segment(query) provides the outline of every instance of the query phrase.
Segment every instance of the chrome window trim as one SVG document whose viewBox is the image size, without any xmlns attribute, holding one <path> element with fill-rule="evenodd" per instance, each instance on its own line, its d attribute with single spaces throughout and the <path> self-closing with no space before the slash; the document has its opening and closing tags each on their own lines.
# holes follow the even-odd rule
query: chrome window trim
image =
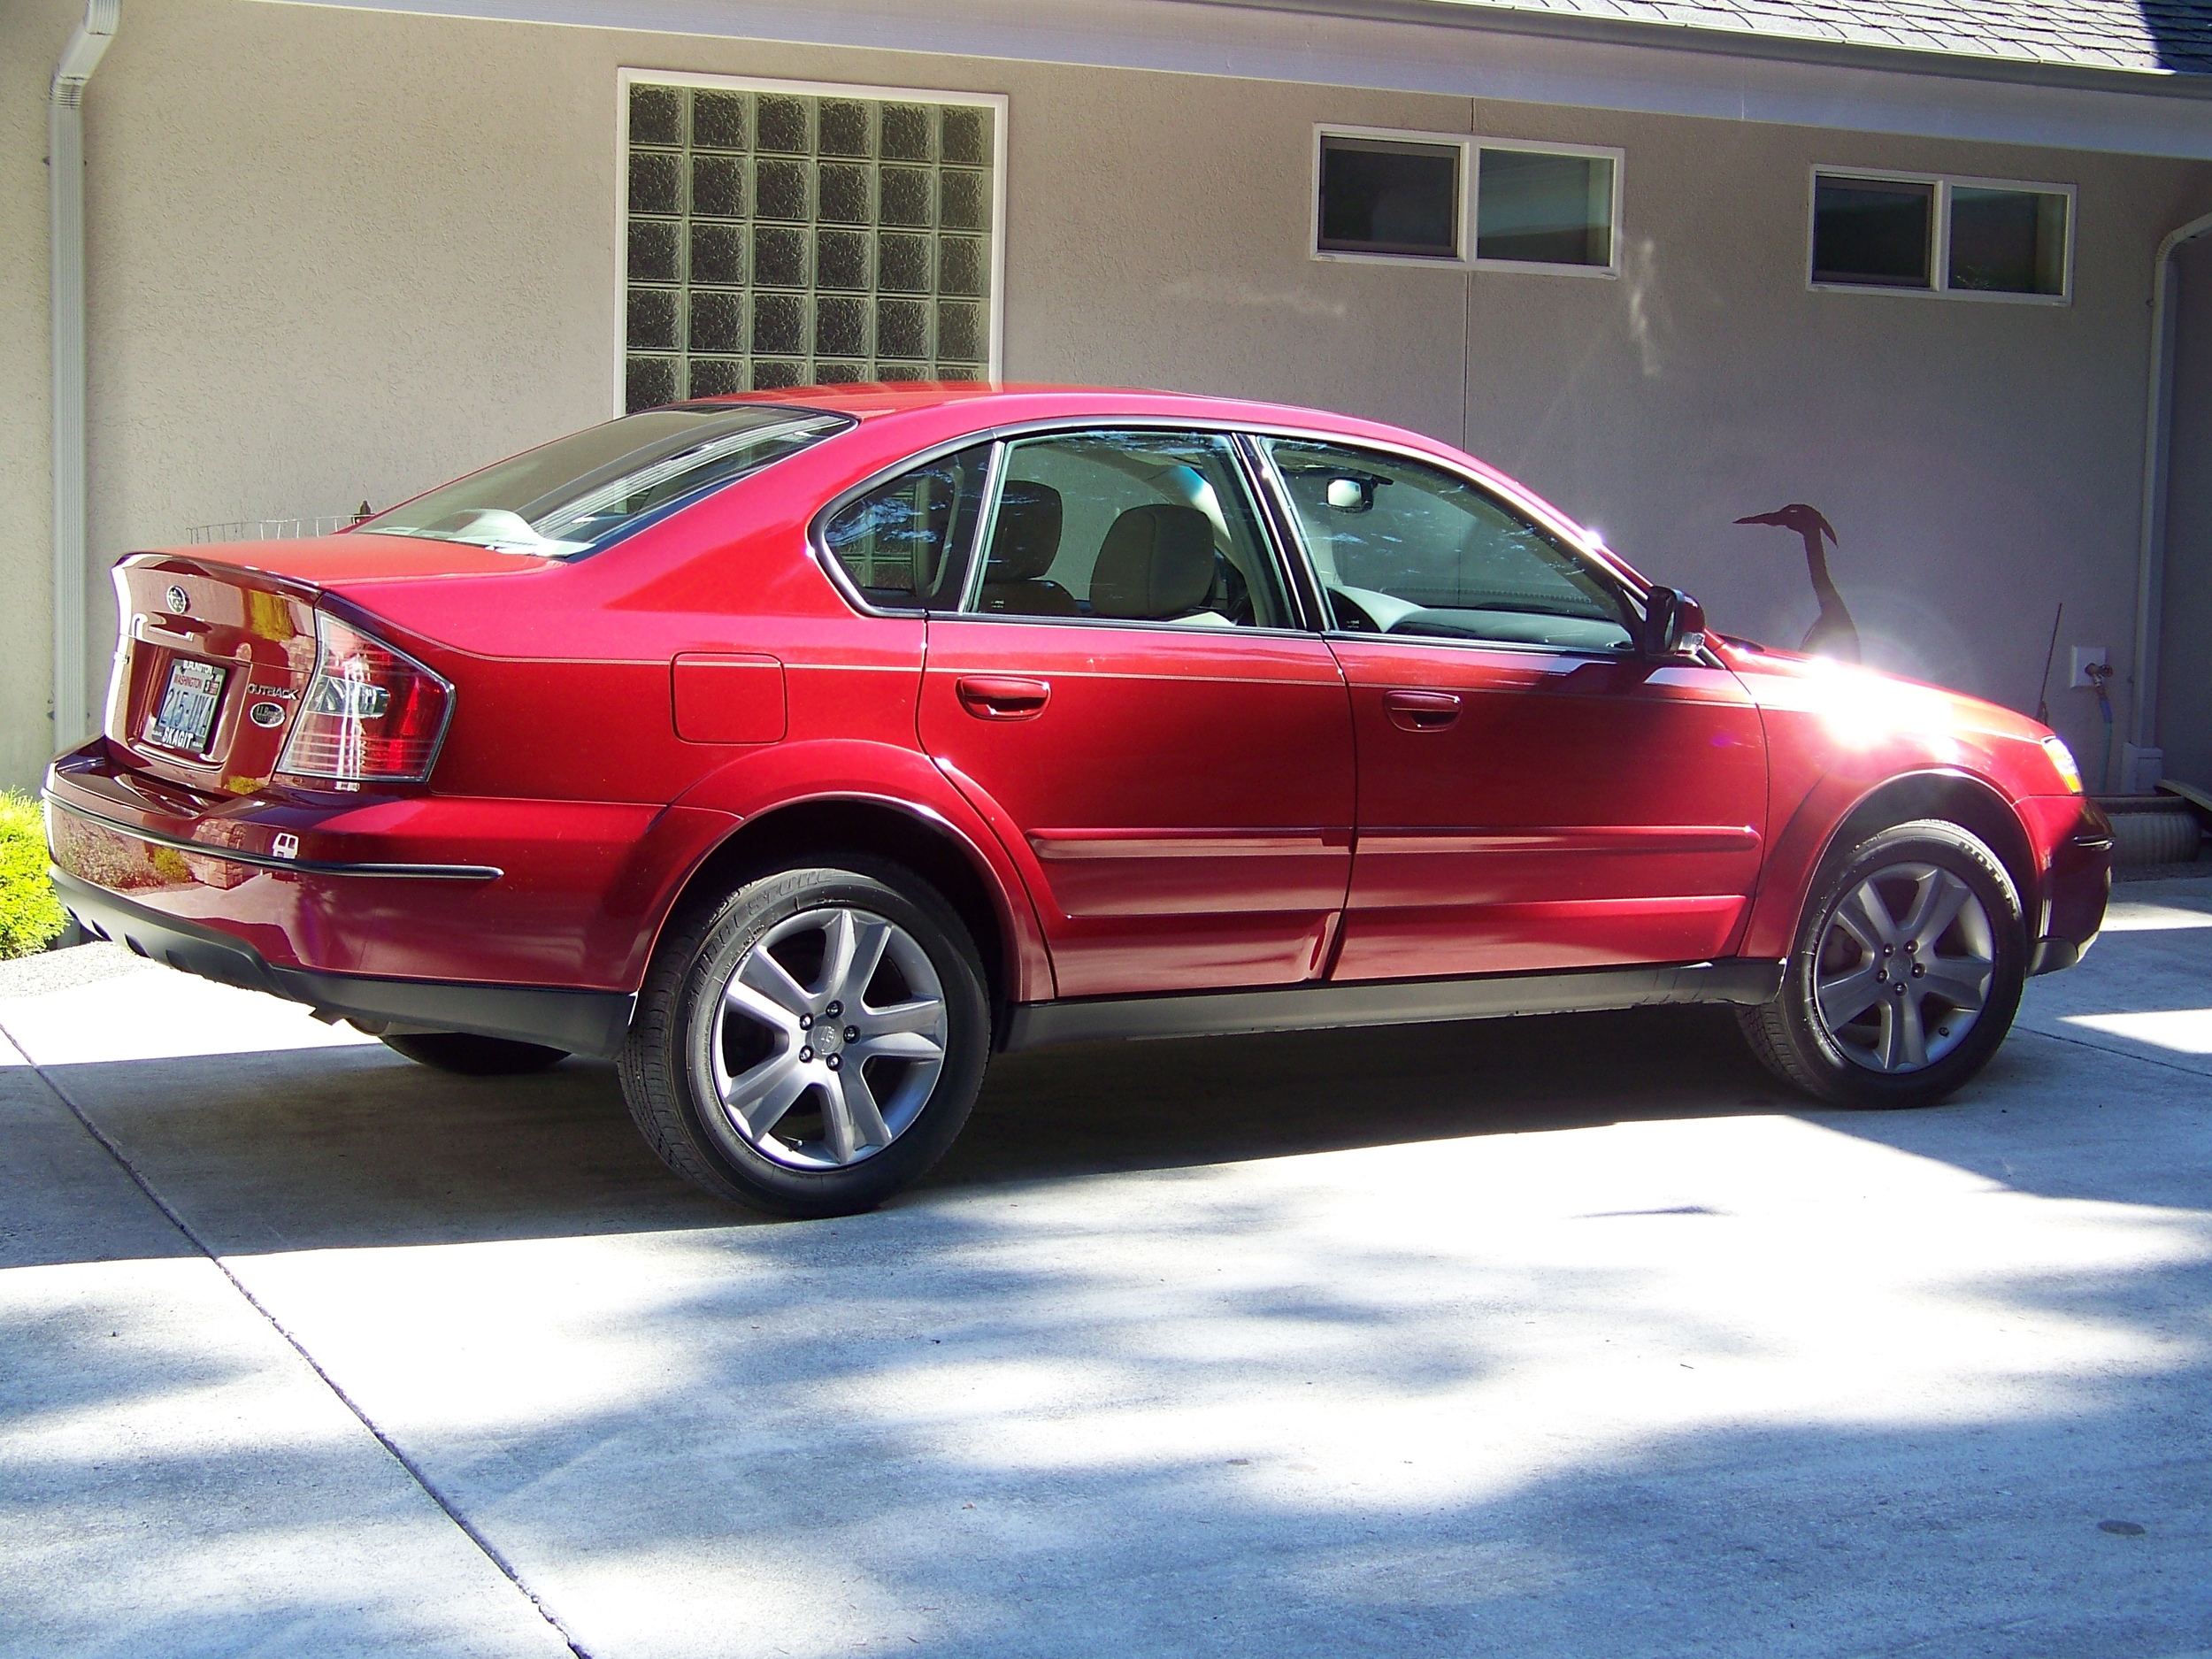
<svg viewBox="0 0 2212 1659">
<path fill-rule="evenodd" d="M 1324 638 L 1362 642 L 1386 642 L 1402 647 L 1440 646 L 1613 663 L 1639 660 L 1635 654 L 1513 641 L 1436 636 L 1399 636 L 1338 627 L 1295 511 L 1271 451 L 1256 442 L 1252 444 L 1257 462 L 1263 466 L 1298 552 L 1299 559 L 1322 607 Z M 1483 481 L 1423 453 L 1398 446 L 1339 435 L 1310 437 L 1301 434 L 1292 441 L 1325 442 L 1354 449 L 1364 449 L 1428 465 L 1479 489 L 1486 498 L 1553 538 L 1572 553 L 1587 560 L 1594 573 L 1624 602 L 1632 619 L 1640 622 L 1647 616 L 1641 595 L 1609 560 L 1597 557 L 1592 550 L 1552 531 Z M 1251 433 L 1254 439 L 1292 435 L 1263 429 Z"/>
<path fill-rule="evenodd" d="M 839 594 L 858 615 L 874 618 L 923 618 L 935 613 L 924 605 L 887 606 L 871 603 L 826 542 L 828 525 L 847 508 L 875 490 L 932 463 L 978 448 L 992 447 L 987 465 L 985 506 L 994 503 L 1000 442 L 995 432 L 986 429 L 916 450 L 837 494 L 810 518 L 806 536 L 809 550 Z M 974 534 L 979 540 L 985 518 L 979 510 Z"/>
<path fill-rule="evenodd" d="M 1287 572 L 1294 603 L 1301 612 L 1306 631 L 1325 636 L 1333 630 L 1326 597 L 1296 529 L 1292 509 L 1273 465 L 1251 431 L 1240 431 L 1234 437 L 1240 462 L 1248 472 L 1279 567 Z"/>
<path fill-rule="evenodd" d="M 1348 445 L 1429 465 L 1461 480 L 1517 517 L 1532 518 L 1526 510 L 1501 493 L 1496 485 L 1443 457 L 1392 441 L 1286 422 L 1252 422 L 1216 417 L 1102 416 L 1086 419 L 1062 415 L 991 425 L 914 451 L 833 495 L 809 521 L 808 546 L 840 594 L 859 615 L 887 618 L 967 615 L 915 607 L 878 607 L 864 600 L 826 545 L 825 532 L 829 520 L 853 501 L 918 466 L 985 443 L 1004 444 L 1030 436 L 1101 429 L 1222 433 L 1235 438 L 1274 438 Z M 1604 547 L 1538 523 L 1620 591 L 1640 618 L 1647 581 L 1625 567 Z M 1248 633 L 1328 633 L 1326 628 L 1240 631 Z M 1085 619 L 1087 625 L 1125 625 L 1123 619 Z M 1301 560 L 1305 557 L 1302 540 L 1297 545 Z"/>
<path fill-rule="evenodd" d="M 977 610 L 987 575 L 992 536 L 1005 480 L 1010 446 L 1004 442 L 993 440 L 987 460 L 985 481 L 956 607 L 952 615 L 966 615 Z"/>
<path fill-rule="evenodd" d="M 1291 572 L 1285 567 L 1280 550 L 1273 546 L 1266 518 L 1267 510 L 1244 465 L 1243 429 L 1232 423 L 1105 421 L 1066 425 L 1056 422 L 1052 430 L 1009 432 L 997 440 L 995 487 L 1002 487 L 1005 458 L 1016 444 L 1062 436 L 1114 432 L 1201 433 L 1225 437 L 1231 472 L 1245 492 L 1261 546 L 1261 557 L 1272 560 L 1299 626 L 1286 627 L 1235 625 L 1229 630 L 1172 619 L 1110 618 L 1089 616 L 1013 616 L 974 611 L 982 585 L 979 577 L 959 611 L 931 613 L 949 619 L 1010 621 L 1070 625 L 1086 628 L 1130 626 L 1220 636 L 1308 637 L 1318 632 L 1304 616 Z M 996 488 L 987 498 L 987 508 L 996 510 Z M 987 559 L 974 566 L 980 572 Z"/>
</svg>

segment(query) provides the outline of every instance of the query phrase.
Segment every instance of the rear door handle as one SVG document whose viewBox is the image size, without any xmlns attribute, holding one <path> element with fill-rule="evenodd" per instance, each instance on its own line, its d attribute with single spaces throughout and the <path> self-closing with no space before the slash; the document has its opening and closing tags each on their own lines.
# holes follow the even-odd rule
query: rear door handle
<svg viewBox="0 0 2212 1659">
<path fill-rule="evenodd" d="M 1393 724 L 1409 732 L 1441 731 L 1454 725 L 1459 718 L 1463 701 L 1457 694 L 1432 690 L 1394 689 L 1384 692 L 1383 705 Z"/>
<path fill-rule="evenodd" d="M 1040 680 L 998 676 L 965 676 L 956 680 L 956 692 L 962 705 L 970 715 L 981 719 L 1002 721 L 1032 718 L 1042 712 L 1050 696 L 1049 683 Z"/>
</svg>

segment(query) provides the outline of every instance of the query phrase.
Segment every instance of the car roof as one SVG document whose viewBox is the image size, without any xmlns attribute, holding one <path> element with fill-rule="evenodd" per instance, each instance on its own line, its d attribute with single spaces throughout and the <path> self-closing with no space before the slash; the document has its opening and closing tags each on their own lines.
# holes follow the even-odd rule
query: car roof
<svg viewBox="0 0 2212 1659">
<path fill-rule="evenodd" d="M 934 381 L 849 384 L 760 390 L 689 400 L 687 406 L 724 403 L 763 404 L 818 410 L 867 421 L 903 415 L 955 411 L 978 429 L 999 424 L 1049 419 L 1185 419 L 1268 427 L 1290 427 L 1371 437 L 1460 459 L 1460 452 L 1413 431 L 1345 414 L 1265 401 L 1144 388 L 1042 383 Z"/>
<path fill-rule="evenodd" d="M 900 382 L 781 388 L 690 400 L 688 406 L 721 403 L 764 404 L 835 412 L 879 429 L 924 426 L 933 442 L 1021 424 L 1064 420 L 1194 420 L 1250 429 L 1296 432 L 1373 442 L 1436 457 L 1454 467 L 1471 468 L 1494 489 L 1640 585 L 1643 580 L 1592 532 L 1520 482 L 1458 449 L 1417 432 L 1351 415 L 1264 401 L 1141 388 L 995 382 Z"/>
</svg>

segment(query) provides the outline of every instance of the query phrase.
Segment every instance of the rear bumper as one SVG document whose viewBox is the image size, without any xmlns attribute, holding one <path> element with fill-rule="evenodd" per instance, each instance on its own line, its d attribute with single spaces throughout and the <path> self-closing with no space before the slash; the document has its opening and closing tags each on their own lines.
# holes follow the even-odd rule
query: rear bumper
<svg viewBox="0 0 2212 1659">
<path fill-rule="evenodd" d="M 653 934 L 679 880 L 733 826 L 729 815 L 641 803 L 446 795 L 421 789 L 350 795 L 272 788 L 242 797 L 192 790 L 137 771 L 102 739 L 58 760 L 45 780 L 46 819 L 51 861 L 65 875 L 188 930 L 227 937 L 275 968 L 352 978 L 626 992 L 640 985 Z"/>
<path fill-rule="evenodd" d="M 204 978 L 307 1005 L 324 1019 L 349 1018 L 372 1029 L 463 1032 L 536 1043 L 598 1057 L 612 1057 L 623 1044 L 635 999 L 631 994 L 375 978 L 325 972 L 273 964 L 250 945 L 225 933 L 149 908 L 57 869 L 51 872 L 63 902 L 89 931 L 125 945 L 138 955 Z"/>
</svg>

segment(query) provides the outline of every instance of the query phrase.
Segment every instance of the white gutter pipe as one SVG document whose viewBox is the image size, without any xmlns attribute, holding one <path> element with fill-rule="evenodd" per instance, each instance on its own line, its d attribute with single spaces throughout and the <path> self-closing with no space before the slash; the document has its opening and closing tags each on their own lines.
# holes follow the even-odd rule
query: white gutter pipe
<svg viewBox="0 0 2212 1659">
<path fill-rule="evenodd" d="M 2181 225 L 2161 240 L 2154 264 L 2134 651 L 2134 689 L 2128 741 L 2124 748 L 2120 788 L 2125 793 L 2149 793 L 2156 788 L 2162 768 L 2162 752 L 2157 745 L 2157 712 L 2166 551 L 2166 529 L 2173 380 L 2175 319 L 2172 301 L 2176 258 L 2182 247 L 2212 231 L 2212 213 Z"/>
<path fill-rule="evenodd" d="M 83 90 L 119 25 L 119 0 L 88 0 L 85 19 L 72 34 L 57 66 L 50 91 L 49 136 L 52 407 L 53 650 L 52 743 L 58 752 L 89 735 L 87 689 L 87 477 L 83 171 L 81 102 Z"/>
</svg>

